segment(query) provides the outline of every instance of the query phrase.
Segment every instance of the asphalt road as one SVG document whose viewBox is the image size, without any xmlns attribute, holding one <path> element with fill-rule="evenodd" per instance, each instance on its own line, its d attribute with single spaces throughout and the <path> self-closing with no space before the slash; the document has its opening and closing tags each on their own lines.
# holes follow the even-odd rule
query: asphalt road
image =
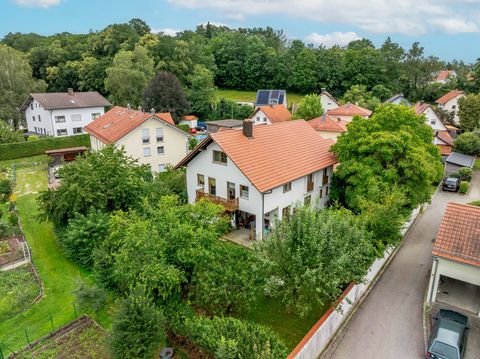
<svg viewBox="0 0 480 359">
<path fill-rule="evenodd" d="M 368 296 L 356 312 L 350 322 L 344 329 L 321 358 L 330 359 L 356 358 L 360 359 L 391 358 L 424 358 L 425 353 L 422 314 L 425 292 L 428 285 L 428 279 L 432 261 L 432 240 L 436 235 L 448 201 L 464 203 L 480 199 L 480 173 L 476 173 L 472 181 L 471 187 L 467 195 L 437 191 L 433 198 L 431 203 L 410 230 L 404 242 L 395 257 Z"/>
</svg>

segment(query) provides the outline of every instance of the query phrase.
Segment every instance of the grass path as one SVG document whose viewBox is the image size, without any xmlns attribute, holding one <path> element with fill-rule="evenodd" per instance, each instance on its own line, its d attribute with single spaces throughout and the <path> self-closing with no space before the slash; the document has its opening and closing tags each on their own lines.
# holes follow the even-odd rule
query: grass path
<svg viewBox="0 0 480 359">
<path fill-rule="evenodd" d="M 27 330 L 29 340 L 33 341 L 47 334 L 51 331 L 50 315 L 52 318 L 55 329 L 66 324 L 75 318 L 73 306 L 74 298 L 71 291 L 75 288 L 75 282 L 77 278 L 90 282 L 90 273 L 66 258 L 59 245 L 51 222 L 37 222 L 38 206 L 36 200 L 36 194 L 26 194 L 18 193 L 17 206 L 27 241 L 32 249 L 33 260 L 43 282 L 45 291 L 44 297 L 26 311 L 0 323 L 0 343 L 6 355 L 11 350 L 18 350 L 27 344 L 25 329 Z M 109 315 L 105 310 L 93 317 L 105 327 L 110 326 Z M 26 176 L 17 186 L 23 186 L 31 180 L 38 179 L 40 175 L 33 168 L 30 176 Z M 84 314 L 77 307 L 77 315 Z M 45 172 L 44 168 L 38 171 Z"/>
</svg>

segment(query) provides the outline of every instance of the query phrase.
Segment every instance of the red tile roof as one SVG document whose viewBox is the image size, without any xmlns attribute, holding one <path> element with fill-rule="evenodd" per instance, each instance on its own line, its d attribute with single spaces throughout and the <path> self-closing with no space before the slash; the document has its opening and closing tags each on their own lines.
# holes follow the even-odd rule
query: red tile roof
<svg viewBox="0 0 480 359">
<path fill-rule="evenodd" d="M 326 114 L 325 114 L 320 117 L 315 118 L 306 122 L 313 128 L 317 131 L 343 132 L 347 131 L 348 122 L 340 119 L 333 119 Z"/>
<path fill-rule="evenodd" d="M 456 71 L 450 70 L 440 70 L 436 78 L 436 81 L 444 81 L 448 79 L 449 77 L 454 76 L 455 72 Z"/>
<path fill-rule="evenodd" d="M 373 112 L 369 110 L 360 106 L 349 103 L 347 103 L 337 108 L 327 111 L 328 116 L 329 115 L 348 116 L 353 116 L 357 115 L 362 116 L 370 116 Z"/>
<path fill-rule="evenodd" d="M 427 109 L 431 107 L 431 105 L 427 103 L 421 102 L 417 102 L 414 106 L 413 108 L 416 114 L 419 115 L 423 114 Z"/>
<path fill-rule="evenodd" d="M 182 115 L 182 120 L 187 121 L 193 121 L 198 120 L 198 117 L 194 115 L 184 115 L 183 117 Z"/>
<path fill-rule="evenodd" d="M 437 145 L 437 147 L 440 151 L 440 154 L 443 156 L 447 156 L 451 154 L 453 150 L 453 147 L 449 145 Z"/>
<path fill-rule="evenodd" d="M 334 141 L 322 138 L 314 129 L 303 120 L 297 120 L 278 123 L 267 126 L 254 126 L 252 139 L 244 136 L 242 130 L 234 130 L 212 133 L 178 164 L 176 168 L 184 166 L 196 157 L 198 153 L 212 142 L 216 142 L 233 162 L 260 192 L 264 192 L 314 172 L 333 165 L 337 163 L 337 159 L 329 150 Z"/>
<path fill-rule="evenodd" d="M 462 91 L 458 90 L 452 90 L 435 101 L 436 103 L 441 104 L 445 104 L 456 97 L 461 95 L 465 95 L 466 94 Z"/>
<path fill-rule="evenodd" d="M 448 131 L 437 131 L 435 135 L 437 137 L 448 145 L 452 147 L 454 143 L 453 139 Z"/>
<path fill-rule="evenodd" d="M 118 106 L 116 106 L 106 113 L 86 126 L 85 130 L 99 139 L 106 144 L 110 144 L 114 143 L 126 135 L 149 119 L 155 117 L 169 124 L 174 126 L 174 122 L 170 113 L 158 113 L 154 114 L 130 109 Z"/>
<path fill-rule="evenodd" d="M 291 114 L 285 106 L 280 104 L 274 105 L 259 106 L 250 117 L 251 119 L 256 115 L 258 111 L 262 111 L 270 121 L 272 124 L 275 123 L 283 122 L 287 121 L 291 119 Z"/>
<path fill-rule="evenodd" d="M 432 253 L 433 255 L 476 266 L 480 266 L 480 207 L 469 205 L 449 202 L 442 220 L 435 242 Z"/>
</svg>

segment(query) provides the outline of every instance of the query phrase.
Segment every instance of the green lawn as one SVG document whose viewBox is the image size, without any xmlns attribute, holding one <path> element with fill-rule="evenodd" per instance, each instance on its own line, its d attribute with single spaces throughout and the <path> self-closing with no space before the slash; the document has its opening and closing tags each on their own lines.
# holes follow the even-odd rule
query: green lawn
<svg viewBox="0 0 480 359">
<path fill-rule="evenodd" d="M 48 222 L 38 222 L 36 218 L 38 211 L 38 206 L 36 200 L 36 194 L 26 194 L 22 192 L 30 182 L 41 189 L 46 188 L 46 182 L 39 185 L 34 182 L 46 174 L 45 166 L 33 166 L 26 176 L 18 178 L 17 188 L 24 188 L 18 192 L 17 203 L 19 214 L 27 240 L 32 250 L 33 260 L 43 282 L 45 293 L 42 299 L 26 311 L 0 323 L 0 342 L 4 350 L 17 350 L 27 345 L 25 331 L 26 328 L 30 341 L 37 339 L 47 334 L 51 331 L 50 315 L 52 318 L 55 329 L 66 324 L 75 318 L 73 306 L 74 300 L 72 291 L 75 287 L 76 277 L 91 283 L 90 273 L 66 258 L 63 253 L 57 241 L 52 224 Z M 106 311 L 102 311 L 94 318 L 105 327 L 110 327 L 110 316 Z M 34 158 L 23 159 L 23 163 L 32 163 Z M 83 314 L 77 308 L 77 315 Z"/>
<path fill-rule="evenodd" d="M 217 98 L 224 98 L 229 99 L 234 101 L 255 102 L 256 96 L 256 91 L 232 90 L 222 89 L 218 89 L 216 93 Z M 304 95 L 287 92 L 287 97 L 289 108 L 294 103 L 300 103 L 304 96 Z"/>
<path fill-rule="evenodd" d="M 32 303 L 34 299 L 38 296 L 40 289 L 30 265 L 24 265 L 24 266 L 8 271 L 0 271 L 0 322 L 12 317 L 28 308 Z"/>
<path fill-rule="evenodd" d="M 260 296 L 248 314 L 240 317 L 268 326 L 279 334 L 289 349 L 292 350 L 326 311 L 329 307 L 329 304 L 312 311 L 309 315 L 303 318 L 293 313 L 288 313 L 285 307 L 279 299 L 267 298 Z"/>
</svg>

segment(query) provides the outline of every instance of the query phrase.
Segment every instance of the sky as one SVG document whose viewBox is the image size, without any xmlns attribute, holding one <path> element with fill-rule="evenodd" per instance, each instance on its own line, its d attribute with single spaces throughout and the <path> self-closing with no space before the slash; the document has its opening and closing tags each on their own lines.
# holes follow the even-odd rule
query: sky
<svg viewBox="0 0 480 359">
<path fill-rule="evenodd" d="M 470 64 L 480 57 L 480 0 L 0 0 L 0 38 L 10 32 L 33 32 L 45 35 L 61 32 L 82 33 L 99 30 L 110 24 L 126 22 L 132 18 L 140 18 L 147 22 L 153 30 L 173 33 L 180 30 L 193 29 L 199 24 L 210 22 L 231 27 L 270 27 L 283 30 L 289 39 L 301 39 L 308 43 L 330 47 L 335 44 L 346 45 L 350 41 L 364 37 L 370 39 L 378 46 L 388 37 L 408 49 L 414 41 L 419 41 L 425 49 L 425 54 L 435 56 L 447 61 L 458 59 Z"/>
</svg>

